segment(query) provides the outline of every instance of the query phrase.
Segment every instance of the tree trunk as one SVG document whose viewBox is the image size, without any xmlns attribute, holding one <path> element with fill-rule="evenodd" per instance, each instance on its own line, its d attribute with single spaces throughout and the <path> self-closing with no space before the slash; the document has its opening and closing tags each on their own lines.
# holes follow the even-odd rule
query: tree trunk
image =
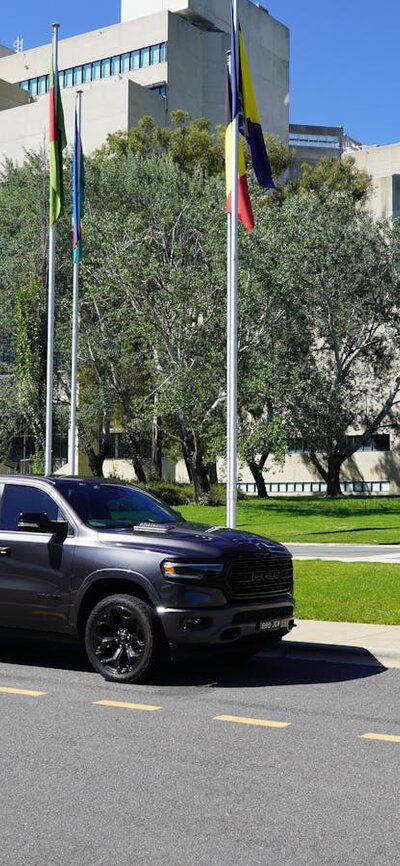
<svg viewBox="0 0 400 866">
<path fill-rule="evenodd" d="M 268 498 L 268 494 L 266 488 L 264 477 L 258 463 L 252 459 L 248 464 L 250 470 L 253 476 L 257 489 L 257 494 L 259 498 Z"/>
<path fill-rule="evenodd" d="M 158 418 L 154 420 L 152 426 L 152 455 L 151 462 L 153 475 L 160 480 L 162 479 L 162 430 L 160 429 L 161 419 Z"/>
<path fill-rule="evenodd" d="M 141 462 L 138 456 L 134 453 L 132 456 L 132 464 L 135 471 L 136 477 L 138 482 L 145 484 L 147 483 L 147 477 Z"/>
<path fill-rule="evenodd" d="M 127 432 L 126 434 L 130 449 L 131 453 L 131 460 L 135 473 L 137 481 L 140 483 L 147 484 L 147 479 L 145 471 L 143 467 L 142 458 L 138 446 L 137 439 L 134 433 L 127 428 Z"/>
<path fill-rule="evenodd" d="M 87 448 L 86 451 L 89 463 L 90 468 L 94 477 L 104 477 L 103 470 L 103 466 L 105 458 L 105 452 L 100 450 L 98 454 L 95 453 L 93 448 Z"/>
<path fill-rule="evenodd" d="M 207 464 L 207 472 L 210 484 L 218 484 L 217 464 L 215 460 L 214 462 Z"/>
<path fill-rule="evenodd" d="M 188 459 L 186 450 L 184 442 L 184 438 L 182 434 L 181 436 L 181 442 L 183 458 L 184 460 L 188 476 L 189 482 L 192 483 L 193 481 L 193 477 L 191 465 L 189 460 Z"/>
<path fill-rule="evenodd" d="M 327 486 L 327 490 L 326 494 L 327 498 L 336 498 L 343 495 L 340 483 L 340 469 L 343 461 L 341 459 L 337 454 L 328 455 L 328 468 L 326 480 Z"/>
<path fill-rule="evenodd" d="M 187 429 L 181 418 L 177 418 L 180 428 L 182 445 L 185 462 L 194 487 L 195 499 L 196 502 L 204 495 L 210 492 L 210 485 L 198 438 L 193 432 Z"/>
<path fill-rule="evenodd" d="M 326 469 L 320 461 L 315 452 L 310 451 L 310 455 L 312 462 L 324 481 L 327 485 L 326 498 L 336 498 L 343 495 L 340 483 L 340 470 L 343 463 L 350 455 L 351 452 L 344 454 L 332 453 L 327 455 L 327 461 L 328 465 Z"/>
</svg>

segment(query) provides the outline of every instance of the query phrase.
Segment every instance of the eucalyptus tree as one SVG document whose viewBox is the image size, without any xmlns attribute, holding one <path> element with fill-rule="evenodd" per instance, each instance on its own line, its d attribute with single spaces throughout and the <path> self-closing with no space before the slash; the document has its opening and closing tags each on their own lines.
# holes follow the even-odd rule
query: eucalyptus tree
<svg viewBox="0 0 400 866">
<path fill-rule="evenodd" d="M 288 198 L 280 209 L 271 209 L 268 217 L 270 246 L 276 276 L 285 281 L 290 298 L 292 318 L 304 335 L 303 350 L 296 359 L 297 385 L 289 395 L 288 410 L 293 434 L 303 440 L 312 462 L 327 485 L 327 496 L 340 495 L 340 469 L 357 448 L 357 440 L 347 435 L 350 430 L 358 431 L 364 443 L 390 418 L 400 390 L 400 362 L 397 337 L 399 322 L 399 280 L 393 241 L 393 229 L 389 224 L 376 222 L 369 214 L 354 205 L 352 197 L 344 194 L 322 197 L 314 192 Z M 366 388 L 370 395 L 368 413 L 365 409 Z"/>
<path fill-rule="evenodd" d="M 18 421 L 18 431 L 22 421 L 25 431 L 33 436 L 35 444 L 35 463 L 40 468 L 44 444 L 45 407 L 46 305 L 48 262 L 48 172 L 46 154 L 42 151 L 38 153 L 27 153 L 23 165 L 14 165 L 10 160 L 3 166 L 0 177 L 0 229 L 2 237 L 2 254 L 0 262 L 0 331 L 2 341 L 10 346 L 8 373 L 14 376 L 14 384 L 21 412 Z M 61 297 L 68 286 L 70 269 L 70 226 L 64 216 L 58 249 L 58 265 L 57 282 Z"/>
<path fill-rule="evenodd" d="M 108 428 L 113 414 L 122 418 L 124 430 L 133 438 L 150 429 L 157 416 L 166 437 L 180 442 L 198 496 L 210 488 L 205 464 L 213 453 L 211 429 L 225 399 L 224 367 L 225 263 L 225 220 L 221 204 L 223 193 L 220 181 L 211 179 L 200 170 L 189 176 L 170 160 L 129 155 L 125 158 L 98 162 L 94 167 L 94 193 L 89 203 L 85 258 L 82 269 L 81 340 L 81 369 L 91 368 L 97 401 L 100 391 L 109 410 Z"/>
</svg>

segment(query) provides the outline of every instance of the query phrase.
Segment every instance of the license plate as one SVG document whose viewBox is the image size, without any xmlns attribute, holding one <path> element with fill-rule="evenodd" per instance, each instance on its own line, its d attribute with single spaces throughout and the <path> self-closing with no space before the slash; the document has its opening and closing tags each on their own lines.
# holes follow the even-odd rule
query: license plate
<svg viewBox="0 0 400 866">
<path fill-rule="evenodd" d="M 273 620 L 265 621 L 261 621 L 259 625 L 259 630 L 261 631 L 265 631 L 277 629 L 281 627 L 282 623 L 283 622 L 279 619 L 275 619 Z"/>
</svg>

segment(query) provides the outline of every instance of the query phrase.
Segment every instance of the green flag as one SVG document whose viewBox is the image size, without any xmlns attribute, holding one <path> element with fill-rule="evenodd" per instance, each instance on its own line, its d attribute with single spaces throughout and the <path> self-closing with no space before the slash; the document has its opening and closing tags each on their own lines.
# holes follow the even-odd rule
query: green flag
<svg viewBox="0 0 400 866">
<path fill-rule="evenodd" d="M 63 176 L 63 162 L 62 153 L 66 145 L 66 140 L 63 110 L 59 85 L 57 68 L 54 68 L 53 53 L 52 54 L 50 73 L 50 89 L 49 93 L 50 101 L 50 117 L 49 134 L 50 156 L 50 225 L 53 225 L 59 218 L 63 211 L 64 199 Z"/>
</svg>

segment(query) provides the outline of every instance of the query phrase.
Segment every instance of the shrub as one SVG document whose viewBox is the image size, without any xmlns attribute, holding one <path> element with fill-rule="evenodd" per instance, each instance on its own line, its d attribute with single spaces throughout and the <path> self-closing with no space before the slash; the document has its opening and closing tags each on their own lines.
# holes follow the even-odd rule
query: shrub
<svg viewBox="0 0 400 866">
<path fill-rule="evenodd" d="M 193 493 L 191 485 L 177 484 L 170 482 L 159 482 L 143 485 L 139 485 L 150 493 L 161 499 L 167 504 L 173 506 L 190 504 L 193 500 Z"/>
</svg>

